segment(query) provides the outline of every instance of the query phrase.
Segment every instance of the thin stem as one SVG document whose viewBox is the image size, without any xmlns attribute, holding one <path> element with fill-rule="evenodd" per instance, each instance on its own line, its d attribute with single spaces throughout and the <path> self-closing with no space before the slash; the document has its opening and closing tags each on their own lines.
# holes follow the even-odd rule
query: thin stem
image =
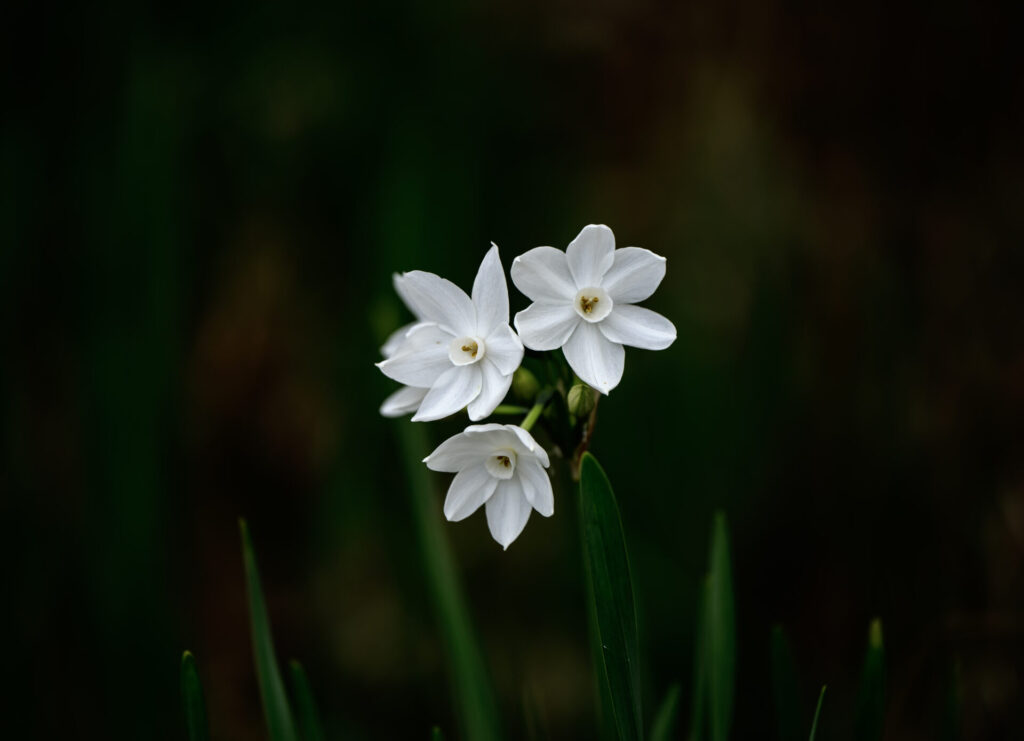
<svg viewBox="0 0 1024 741">
<path fill-rule="evenodd" d="M 553 392 L 553 388 L 547 387 L 539 394 L 535 403 L 521 424 L 522 429 L 529 431 L 540 416 L 544 408 L 551 397 Z"/>
<path fill-rule="evenodd" d="M 496 407 L 493 414 L 498 415 L 519 415 L 527 413 L 528 409 L 525 407 L 517 405 L 508 405 L 504 404 Z"/>
</svg>

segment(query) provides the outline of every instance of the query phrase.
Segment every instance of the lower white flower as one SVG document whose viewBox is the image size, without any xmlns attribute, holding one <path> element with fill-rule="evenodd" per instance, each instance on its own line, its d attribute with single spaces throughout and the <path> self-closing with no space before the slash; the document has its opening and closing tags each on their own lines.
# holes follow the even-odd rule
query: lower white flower
<svg viewBox="0 0 1024 741">
<path fill-rule="evenodd" d="M 486 424 L 469 426 L 463 432 L 448 439 L 424 460 L 428 468 L 436 471 L 456 473 L 444 502 L 444 514 L 449 521 L 462 521 L 484 504 L 490 534 L 505 550 L 523 531 L 533 509 L 546 518 L 552 516 L 554 507 L 552 486 L 545 469 L 550 465 L 547 453 L 525 429 L 514 425 Z"/>
</svg>

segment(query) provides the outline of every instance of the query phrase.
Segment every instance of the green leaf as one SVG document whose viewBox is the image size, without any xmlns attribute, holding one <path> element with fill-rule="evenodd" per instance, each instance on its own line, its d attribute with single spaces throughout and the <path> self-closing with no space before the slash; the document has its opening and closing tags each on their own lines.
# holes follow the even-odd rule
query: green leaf
<svg viewBox="0 0 1024 741">
<path fill-rule="evenodd" d="M 674 683 L 668 690 L 655 716 L 650 734 L 649 741 L 670 741 L 673 737 L 675 727 L 677 723 L 681 692 L 680 684 Z"/>
<path fill-rule="evenodd" d="M 431 733 L 431 741 L 444 741 L 444 736 L 439 726 L 433 726 Z"/>
<path fill-rule="evenodd" d="M 819 696 L 809 736 L 809 741 L 815 741 L 820 715 L 827 687 L 827 685 L 823 685 L 821 690 Z"/>
<path fill-rule="evenodd" d="M 323 734 L 318 714 L 306 673 L 298 661 L 292 660 L 290 664 L 292 689 L 296 704 L 299 737 L 304 741 L 323 741 Z"/>
<path fill-rule="evenodd" d="M 778 732 L 780 741 L 796 741 L 802 737 L 805 722 L 801 708 L 799 687 L 795 665 L 790 646 L 780 625 L 773 626 L 771 638 L 771 654 L 772 684 Z"/>
<path fill-rule="evenodd" d="M 715 516 L 709 557 L 710 565 L 706 587 L 705 639 L 707 682 L 708 717 L 711 741 L 725 741 L 728 736 L 732 718 L 734 693 L 736 646 L 735 611 L 726 520 L 724 513 L 718 512 Z"/>
<path fill-rule="evenodd" d="M 643 739 L 638 660 L 639 653 L 635 602 L 624 535 L 618 508 L 609 480 L 591 453 L 584 453 L 581 462 L 580 488 L 582 531 L 586 572 L 596 618 L 599 662 L 597 669 L 599 677 L 608 687 L 611 703 L 611 712 L 620 739 Z"/>
<path fill-rule="evenodd" d="M 296 731 L 281 675 L 275 657 L 270 625 L 258 572 L 255 556 L 246 522 L 241 518 L 239 522 L 247 582 L 254 658 L 265 717 L 271 741 L 297 741 Z"/>
<path fill-rule="evenodd" d="M 185 651 L 182 657 L 181 666 L 181 688 L 183 707 L 188 735 L 190 741 L 208 741 L 209 737 L 207 714 L 204 695 L 194 656 L 189 651 Z"/>
<path fill-rule="evenodd" d="M 855 737 L 860 741 L 879 741 L 882 735 L 885 707 L 885 660 L 882 627 L 881 621 L 877 618 L 872 621 L 870 626 L 867 652 L 862 673 L 855 720 Z"/>
<path fill-rule="evenodd" d="M 443 524 L 441 503 L 436 498 L 429 470 L 420 462 L 428 450 L 422 425 L 403 423 L 398 426 L 403 459 L 407 462 L 406 471 L 420 550 L 420 558 L 448 658 L 453 686 L 454 704 L 464 738 L 476 741 L 493 741 L 501 737 L 496 698 L 484 662 L 484 655 L 473 628 L 462 587 Z"/>
</svg>

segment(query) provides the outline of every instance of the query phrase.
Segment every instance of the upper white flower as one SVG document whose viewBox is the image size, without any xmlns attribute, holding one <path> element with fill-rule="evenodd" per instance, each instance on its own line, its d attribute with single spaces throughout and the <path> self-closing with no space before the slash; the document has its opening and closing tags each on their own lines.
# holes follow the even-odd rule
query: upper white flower
<svg viewBox="0 0 1024 741">
<path fill-rule="evenodd" d="M 569 364 L 578 377 L 591 386 L 606 394 L 620 382 L 624 367 L 624 345 L 653 350 L 665 349 L 676 339 L 676 329 L 671 322 L 659 314 L 634 304 L 651 296 L 665 275 L 666 259 L 645 249 L 630 246 L 616 250 L 613 232 L 605 225 L 587 225 L 569 245 L 565 252 L 549 247 L 537 247 L 516 258 L 511 267 L 512 280 L 518 289 L 535 303 L 515 316 L 515 325 L 525 346 L 540 351 L 562 348 Z"/>
<path fill-rule="evenodd" d="M 492 245 L 481 264 L 474 282 L 471 298 L 451 282 L 431 273 L 416 270 L 395 277 L 395 286 L 403 300 L 420 321 L 408 328 L 387 359 L 377 364 L 386 375 L 412 388 L 429 389 L 419 403 L 412 421 L 429 421 L 446 417 L 468 406 L 469 418 L 475 421 L 487 417 L 504 398 L 523 356 L 523 345 L 509 325 L 509 308 L 507 286 L 496 245 Z"/>
<path fill-rule="evenodd" d="M 486 505 L 486 516 L 491 535 L 505 550 L 523 531 L 533 508 L 544 517 L 550 517 L 554 510 L 552 485 L 544 469 L 549 466 L 548 454 L 525 429 L 514 425 L 486 424 L 469 426 L 463 432 L 448 439 L 423 461 L 431 470 L 457 473 L 451 484 L 444 505 L 444 514 L 449 521 L 460 521 L 472 514 L 482 505 Z"/>
</svg>

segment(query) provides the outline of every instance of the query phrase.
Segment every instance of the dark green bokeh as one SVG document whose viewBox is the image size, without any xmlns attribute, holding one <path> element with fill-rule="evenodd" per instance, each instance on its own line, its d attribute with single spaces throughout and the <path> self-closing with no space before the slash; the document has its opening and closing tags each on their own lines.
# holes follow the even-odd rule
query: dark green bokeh
<svg viewBox="0 0 1024 741">
<path fill-rule="evenodd" d="M 1016 27 L 999 8 L 939 3 L 926 10 L 855 3 L 808 8 L 775 1 L 739 4 L 343 4 L 22 5 L 0 28 L 4 112 L 0 119 L 0 509 L 3 557 L 11 738 L 185 738 L 177 674 L 183 648 L 200 658 L 213 738 L 264 738 L 235 522 L 241 514 L 253 525 L 278 655 L 306 665 L 328 738 L 414 738 L 459 728 L 410 506 L 398 423 L 380 419 L 376 407 L 392 387 L 372 365 L 384 335 L 407 319 L 389 287 L 392 271 L 425 268 L 467 287 L 491 240 L 505 261 L 540 243 L 563 248 L 586 222 L 607 222 L 620 240 L 668 256 L 668 278 L 647 305 L 675 321 L 680 339 L 664 353 L 628 352 L 624 382 L 601 404 L 594 448 L 619 498 L 638 601 L 645 708 L 655 708 L 674 680 L 689 698 L 695 616 L 706 567 L 710 513 L 724 508 L 730 524 L 738 641 L 733 737 L 762 738 L 775 726 L 770 629 L 780 623 L 790 640 L 807 710 L 828 682 L 819 738 L 852 738 L 865 626 L 876 615 L 886 624 L 886 738 L 928 738 L 949 717 L 950 667 L 956 666 L 956 726 L 969 739 L 1021 737 L 1024 591 L 1024 147 Z M 510 739 L 526 733 L 521 698 L 527 687 L 553 739 L 595 732 L 575 503 L 561 480 L 553 519 L 535 518 L 506 554 L 489 539 L 482 516 L 446 527 Z M 424 428 L 431 445 L 460 429 L 461 419 Z M 431 475 L 440 504 L 446 476 Z"/>
</svg>

